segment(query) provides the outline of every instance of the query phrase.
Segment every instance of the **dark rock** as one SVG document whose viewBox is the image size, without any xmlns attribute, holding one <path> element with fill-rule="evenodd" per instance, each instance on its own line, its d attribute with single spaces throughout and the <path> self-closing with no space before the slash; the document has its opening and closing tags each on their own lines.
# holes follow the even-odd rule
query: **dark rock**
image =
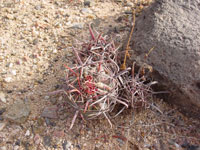
<svg viewBox="0 0 200 150">
<path fill-rule="evenodd" d="M 57 106 L 50 106 L 52 107 L 48 107 L 44 108 L 44 109 L 41 115 L 43 117 L 54 119 L 57 119 L 58 118 L 57 113 Z"/>
<path fill-rule="evenodd" d="M 63 150 L 67 150 L 66 147 L 68 142 L 66 141 L 65 140 L 62 144 L 62 146 Z"/>
<path fill-rule="evenodd" d="M 170 91 L 171 95 L 166 95 L 166 98 L 173 103 L 179 105 L 182 110 L 195 117 L 195 116 L 200 118 L 200 90 L 199 86 L 200 82 L 200 74 L 199 76 L 200 68 L 200 27 L 200 17 L 199 0 L 188 1 L 176 0 L 178 1 L 158 0 L 148 8 L 143 11 L 143 14 L 138 17 L 136 21 L 135 30 L 131 41 L 132 45 L 131 46 L 133 50 L 132 60 L 135 60 L 141 62 L 145 62 L 151 65 L 155 71 L 153 73 L 154 79 L 160 82 L 158 90 L 164 89 Z M 156 47 L 145 60 L 144 58 L 148 52 L 152 47 Z"/>
<path fill-rule="evenodd" d="M 3 117 L 1 115 L 0 117 L 0 121 L 3 121 Z"/>
<path fill-rule="evenodd" d="M 2 115 L 6 110 L 6 108 L 1 108 L 0 111 L 0 115 Z"/>
<path fill-rule="evenodd" d="M 52 138 L 49 136 L 44 136 L 43 139 L 44 145 L 50 147 L 51 145 Z"/>
<path fill-rule="evenodd" d="M 9 94 L 13 92 L 12 90 L 7 90 L 8 95 Z"/>
<path fill-rule="evenodd" d="M 29 103 L 27 102 L 25 103 L 24 101 L 20 100 L 16 100 L 14 104 L 10 105 L 7 109 L 7 110 L 3 115 L 4 118 L 10 121 L 17 123 L 24 123 L 29 115 L 30 113 Z"/>
<path fill-rule="evenodd" d="M 20 145 L 21 142 L 19 138 L 15 143 L 15 145 L 21 146 Z"/>
<path fill-rule="evenodd" d="M 47 118 L 45 118 L 45 122 L 47 126 L 56 126 L 56 123 Z"/>
<path fill-rule="evenodd" d="M 91 3 L 89 0 L 84 0 L 84 6 L 86 6 L 90 7 Z"/>
</svg>

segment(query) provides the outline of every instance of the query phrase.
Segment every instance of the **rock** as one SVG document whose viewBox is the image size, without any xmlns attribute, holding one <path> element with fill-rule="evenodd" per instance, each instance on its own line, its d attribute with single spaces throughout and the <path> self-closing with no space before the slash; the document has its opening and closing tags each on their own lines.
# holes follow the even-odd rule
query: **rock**
<svg viewBox="0 0 200 150">
<path fill-rule="evenodd" d="M 51 139 L 53 139 L 49 136 L 44 136 L 43 139 L 44 145 L 49 147 L 50 145 L 51 147 Z"/>
<path fill-rule="evenodd" d="M 6 108 L 1 108 L 0 111 L 0 117 L 6 110 Z"/>
<path fill-rule="evenodd" d="M 1 123 L 0 124 L 0 131 L 3 130 L 3 129 L 6 125 L 7 124 L 3 122 Z"/>
<path fill-rule="evenodd" d="M 0 100 L 5 103 L 7 102 L 5 96 L 6 95 L 2 92 L 0 92 Z"/>
<path fill-rule="evenodd" d="M 40 144 L 42 140 L 39 134 L 36 134 L 34 137 L 34 142 L 36 145 Z"/>
<path fill-rule="evenodd" d="M 87 8 L 82 8 L 81 11 L 82 14 L 91 14 L 93 12 Z"/>
<path fill-rule="evenodd" d="M 17 146 L 16 144 L 13 149 L 14 150 L 18 150 L 19 148 L 18 144 Z"/>
<path fill-rule="evenodd" d="M 35 6 L 36 11 L 37 10 L 40 10 L 41 9 L 41 5 L 39 5 Z"/>
<path fill-rule="evenodd" d="M 121 0 L 115 0 L 116 3 L 121 3 L 123 1 Z"/>
<path fill-rule="evenodd" d="M 25 136 L 30 136 L 30 130 L 27 130 L 25 134 Z"/>
<path fill-rule="evenodd" d="M 82 23 L 78 23 L 76 24 L 75 24 L 70 28 L 75 29 L 83 29 L 84 25 Z"/>
<path fill-rule="evenodd" d="M 60 138 L 64 137 L 65 133 L 64 134 L 64 130 L 56 130 L 53 132 L 53 136 Z"/>
<path fill-rule="evenodd" d="M 155 2 L 148 8 L 143 11 L 142 15 L 139 16 L 136 21 L 135 30 L 133 35 L 132 40 L 133 45 L 131 45 L 134 55 L 132 60 L 136 60 L 140 62 L 146 62 L 151 65 L 155 70 L 153 73 L 155 80 L 159 81 L 160 85 L 158 90 L 162 90 L 161 87 L 167 90 L 172 94 L 166 95 L 171 102 L 175 104 L 178 104 L 183 111 L 194 116 L 199 117 L 200 109 L 200 63 L 200 17 L 199 0 L 189 1 L 180 1 L 182 0 L 175 1 L 161 0 Z M 149 55 L 146 60 L 144 57 L 152 47 L 156 47 Z"/>
<path fill-rule="evenodd" d="M 93 23 L 94 27 L 98 27 L 101 23 L 102 20 L 99 18 L 95 19 L 94 18 Z"/>
<path fill-rule="evenodd" d="M 47 118 L 45 118 L 45 122 L 47 126 L 56 126 L 56 123 Z"/>
<path fill-rule="evenodd" d="M 16 139 L 18 140 L 15 142 L 15 146 L 16 145 L 20 146 L 21 142 L 20 139 Z"/>
<path fill-rule="evenodd" d="M 17 73 L 17 71 L 15 70 L 11 70 L 11 74 L 15 76 Z"/>
<path fill-rule="evenodd" d="M 6 80 L 4 81 L 8 83 L 12 82 L 13 78 L 12 80 L 12 77 L 7 77 L 3 80 Z"/>
<path fill-rule="evenodd" d="M 28 105 L 28 103 L 25 103 L 21 100 L 16 100 L 16 102 L 7 108 L 7 110 L 3 115 L 4 118 L 10 121 L 17 123 L 24 123 L 29 115 L 30 113 L 30 109 Z"/>
<path fill-rule="evenodd" d="M 6 146 L 2 146 L 1 149 L 2 150 L 7 150 Z"/>
<path fill-rule="evenodd" d="M 84 0 L 84 6 L 86 6 L 90 7 L 91 5 L 91 1 L 87 0 Z"/>
<path fill-rule="evenodd" d="M 73 147 L 72 143 L 69 141 L 64 141 L 62 144 L 62 146 L 63 150 L 66 150 L 74 148 Z"/>
<path fill-rule="evenodd" d="M 54 119 L 57 119 L 58 118 L 57 113 L 57 106 L 50 106 L 52 107 L 48 107 L 44 108 L 44 109 L 41 115 L 43 117 Z"/>
</svg>

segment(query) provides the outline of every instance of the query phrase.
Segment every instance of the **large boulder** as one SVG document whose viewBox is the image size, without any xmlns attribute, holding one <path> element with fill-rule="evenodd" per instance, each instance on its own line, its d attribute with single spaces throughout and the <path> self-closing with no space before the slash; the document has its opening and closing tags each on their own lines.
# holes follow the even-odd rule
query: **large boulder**
<svg viewBox="0 0 200 150">
<path fill-rule="evenodd" d="M 155 69 L 154 76 L 159 82 L 160 85 L 172 93 L 168 97 L 168 99 L 175 104 L 177 104 L 184 110 L 188 113 L 200 118 L 200 0 L 194 0 L 190 1 L 186 0 L 157 0 L 148 8 L 136 19 L 136 23 L 131 43 L 131 47 L 133 54 L 131 59 L 139 59 L 149 64 Z M 144 57 L 152 47 L 156 47 L 149 55 L 146 60 Z"/>
</svg>

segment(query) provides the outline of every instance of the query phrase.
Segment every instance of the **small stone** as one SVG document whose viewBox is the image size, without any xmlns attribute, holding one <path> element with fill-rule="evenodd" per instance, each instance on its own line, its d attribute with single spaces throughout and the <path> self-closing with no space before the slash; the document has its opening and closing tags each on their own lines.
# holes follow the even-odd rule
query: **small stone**
<svg viewBox="0 0 200 150">
<path fill-rule="evenodd" d="M 63 150 L 67 150 L 66 147 L 66 146 L 68 142 L 66 141 L 65 140 L 62 144 Z"/>
<path fill-rule="evenodd" d="M 7 66 L 5 67 L 9 67 L 9 68 L 13 67 L 13 63 L 9 63 L 5 65 Z"/>
<path fill-rule="evenodd" d="M 11 70 L 11 74 L 15 76 L 16 74 L 16 70 Z"/>
<path fill-rule="evenodd" d="M 84 6 L 86 6 L 90 7 L 91 3 L 89 0 L 84 0 Z"/>
<path fill-rule="evenodd" d="M 15 145 L 13 149 L 14 150 L 19 150 L 19 146 L 17 145 Z"/>
<path fill-rule="evenodd" d="M 82 8 L 81 11 L 82 14 L 86 14 L 91 13 L 93 12 L 87 8 Z"/>
<path fill-rule="evenodd" d="M 65 137 L 64 136 L 64 130 L 58 131 L 60 130 L 56 130 L 53 132 L 53 136 L 55 136 L 59 138 Z"/>
<path fill-rule="evenodd" d="M 47 100 L 51 97 L 48 96 L 45 96 L 44 99 Z"/>
<path fill-rule="evenodd" d="M 1 149 L 2 150 L 7 150 L 6 146 L 2 146 Z"/>
<path fill-rule="evenodd" d="M 70 28 L 75 29 L 82 29 L 83 28 L 83 24 L 79 23 L 75 24 Z"/>
<path fill-rule="evenodd" d="M 0 92 L 0 100 L 5 103 L 7 102 L 5 96 L 6 95 L 2 92 Z"/>
<path fill-rule="evenodd" d="M 25 134 L 25 136 L 30 136 L 30 131 L 28 129 Z"/>
<path fill-rule="evenodd" d="M 115 0 L 116 3 L 121 3 L 123 1 L 121 0 Z"/>
<path fill-rule="evenodd" d="M 127 14 L 132 14 L 132 11 L 128 11 L 128 10 L 123 13 Z"/>
<path fill-rule="evenodd" d="M 12 80 L 12 77 L 7 77 L 3 80 L 5 80 L 5 82 L 10 83 L 8 82 L 12 82 L 13 78 Z"/>
<path fill-rule="evenodd" d="M 0 131 L 3 130 L 3 129 L 6 125 L 6 123 L 2 122 L 4 123 L 0 123 Z"/>
<path fill-rule="evenodd" d="M 57 98 L 51 98 L 50 101 L 54 106 L 57 102 Z"/>
<path fill-rule="evenodd" d="M 29 115 L 30 113 L 30 109 L 27 103 L 25 103 L 21 100 L 16 100 L 14 104 L 10 105 L 7 109 L 7 111 L 3 114 L 4 118 L 10 121 L 18 123 L 24 123 Z"/>
<path fill-rule="evenodd" d="M 55 123 L 47 118 L 45 118 L 45 122 L 47 126 L 56 126 L 56 123 Z"/>
<path fill-rule="evenodd" d="M 35 6 L 36 11 L 37 10 L 40 10 L 41 9 L 41 5 L 39 5 Z"/>
<path fill-rule="evenodd" d="M 51 146 L 51 139 L 53 139 L 49 136 L 44 136 L 43 141 L 45 146 Z"/>
<path fill-rule="evenodd" d="M 33 41 L 33 45 L 37 45 L 38 41 L 39 43 L 38 39 L 34 39 Z"/>
<path fill-rule="evenodd" d="M 57 106 L 52 106 L 48 107 L 44 108 L 44 109 L 41 115 L 43 117 L 54 119 L 57 119 L 58 118 L 57 113 Z"/>
<path fill-rule="evenodd" d="M 2 115 L 6 110 L 6 108 L 1 108 L 0 111 L 0 115 Z"/>
<path fill-rule="evenodd" d="M 94 27 L 98 27 L 101 23 L 101 19 L 99 18 L 93 20 L 94 26 Z"/>
<path fill-rule="evenodd" d="M 22 63 L 22 61 L 21 60 L 17 60 L 16 63 L 17 65 L 21 65 Z"/>
<path fill-rule="evenodd" d="M 69 141 L 64 141 L 63 145 L 62 143 L 63 150 L 73 149 L 73 146 L 71 142 Z"/>
<path fill-rule="evenodd" d="M 39 134 L 36 134 L 34 137 L 34 143 L 37 145 L 41 143 L 41 138 Z"/>
<path fill-rule="evenodd" d="M 57 49 L 54 49 L 53 52 L 55 55 L 57 53 Z"/>
<path fill-rule="evenodd" d="M 19 138 L 15 143 L 15 145 L 21 146 L 20 145 L 21 142 Z"/>
</svg>

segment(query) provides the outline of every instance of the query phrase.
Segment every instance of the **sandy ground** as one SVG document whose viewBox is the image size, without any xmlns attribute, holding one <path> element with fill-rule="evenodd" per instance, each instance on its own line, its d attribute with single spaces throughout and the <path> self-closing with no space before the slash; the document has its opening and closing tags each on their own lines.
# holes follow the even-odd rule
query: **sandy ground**
<svg viewBox="0 0 200 150">
<path fill-rule="evenodd" d="M 159 99 L 155 99 L 155 104 L 162 112 L 157 111 L 154 109 L 139 110 L 135 111 L 131 110 L 126 111 L 118 117 L 112 120 L 113 124 L 112 129 L 106 119 L 85 121 L 78 117 L 72 130 L 69 130 L 73 113 L 70 107 L 65 104 L 65 95 L 59 95 L 49 96 L 48 92 L 51 92 L 61 88 L 65 79 L 65 71 L 64 64 L 73 64 L 73 54 L 71 50 L 72 45 L 89 36 L 88 24 L 93 22 L 95 29 L 111 36 L 115 39 L 116 45 L 120 46 L 130 31 L 131 25 L 131 7 L 136 6 L 135 2 L 113 1 L 108 0 L 98 1 L 91 1 L 89 7 L 87 2 L 80 1 L 56 0 L 0 0 L 0 67 L 1 65 L 0 75 L 0 150 L 43 150 L 47 149 L 80 150 L 139 150 L 173 150 L 177 149 L 181 150 L 185 149 L 192 150 L 198 149 L 200 142 L 200 124 L 198 120 L 194 120 L 186 117 L 177 111 L 176 107 L 170 106 Z M 19 105 L 19 110 L 26 106 L 29 113 L 26 120 L 6 119 L 2 116 L 10 111 L 15 114 L 21 112 L 13 110 L 12 104 L 20 100 L 25 101 L 25 105 Z M 54 117 L 53 110 L 49 111 L 50 117 L 41 117 L 42 112 L 52 106 L 60 108 Z M 137 7 L 144 8 L 148 6 L 146 0 L 141 6 L 137 5 Z"/>
</svg>

